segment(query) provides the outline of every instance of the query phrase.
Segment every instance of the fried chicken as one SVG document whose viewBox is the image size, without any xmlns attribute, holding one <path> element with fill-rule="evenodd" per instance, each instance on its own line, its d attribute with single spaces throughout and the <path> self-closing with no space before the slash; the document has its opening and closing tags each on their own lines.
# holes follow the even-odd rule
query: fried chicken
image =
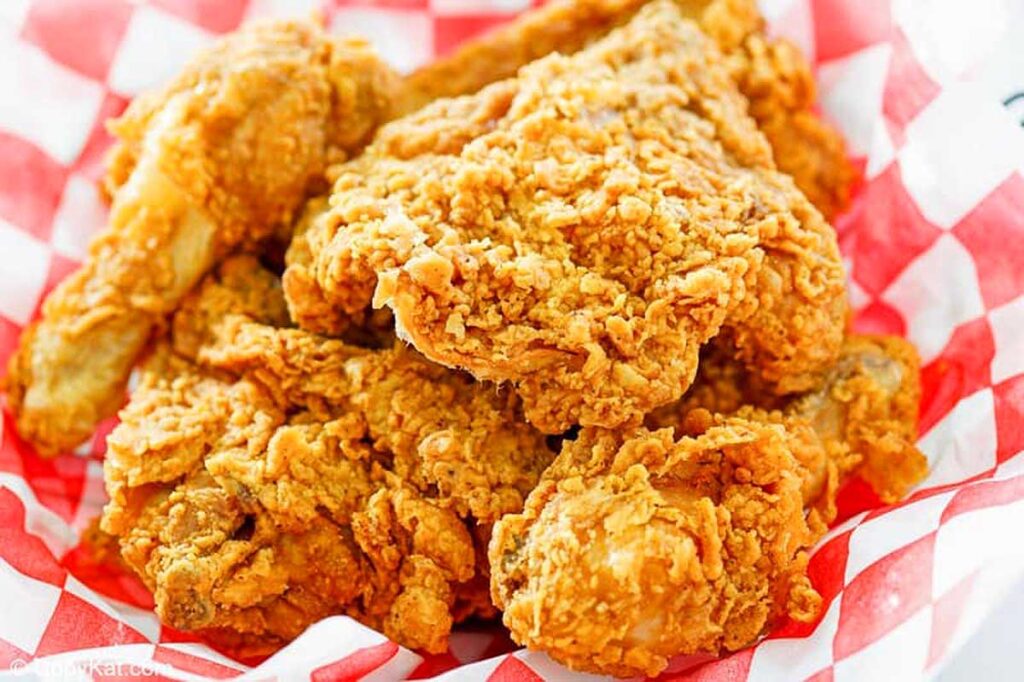
<svg viewBox="0 0 1024 682">
<path fill-rule="evenodd" d="M 559 433 L 575 423 L 614 428 L 678 398 L 693 380 L 700 346 L 728 327 L 745 362 L 780 391 L 809 389 L 839 351 L 845 317 L 845 283 L 834 232 L 786 176 L 776 172 L 769 147 L 748 116 L 717 49 L 667 0 L 646 5 L 630 23 L 571 57 L 552 55 L 522 68 L 517 78 L 493 84 L 476 95 L 437 102 L 408 117 L 384 126 L 365 153 L 342 168 L 327 209 L 304 234 L 309 262 L 288 267 L 307 285 L 301 298 L 290 296 L 290 307 L 301 321 L 307 300 L 315 311 L 327 303 L 347 314 L 358 315 L 371 303 L 392 309 L 398 333 L 432 361 L 468 370 L 479 379 L 514 383 L 531 422 L 546 433 Z"/>
<path fill-rule="evenodd" d="M 840 135 L 814 114 L 815 88 L 810 67 L 793 43 L 780 39 L 768 39 L 754 0 L 675 0 L 685 17 L 694 19 L 726 54 L 730 71 L 742 94 L 750 101 L 750 112 L 771 144 L 779 169 L 790 175 L 817 208 L 829 219 L 847 206 L 856 172 L 847 159 Z M 649 0 L 556 0 L 521 16 L 480 39 L 465 43 L 451 56 L 429 64 L 407 77 L 400 101 L 402 111 L 412 112 L 439 97 L 470 94 L 493 82 L 514 76 L 519 67 L 553 52 L 572 54 L 626 21 Z"/>
<path fill-rule="evenodd" d="M 215 262 L 240 245 L 252 245 L 291 219 L 309 192 L 323 186 L 326 164 L 341 161 L 364 144 L 378 123 L 387 117 L 399 81 L 364 41 L 333 39 L 311 24 L 279 22 L 253 25 L 223 39 L 197 57 L 166 88 L 138 97 L 109 128 L 120 139 L 112 155 L 107 188 L 113 200 L 108 228 L 94 239 L 83 267 L 59 285 L 44 303 L 42 320 L 28 327 L 11 362 L 6 387 L 20 434 L 49 456 L 72 448 L 90 435 L 99 419 L 112 415 L 123 402 L 126 377 L 153 331 Z"/>
<path fill-rule="evenodd" d="M 792 400 L 780 412 L 744 404 L 725 416 L 700 407 L 675 414 L 674 426 L 615 431 L 587 428 L 565 446 L 519 514 L 509 514 L 496 524 L 489 552 L 492 569 L 492 595 L 514 639 L 576 669 L 622 676 L 657 675 L 672 656 L 702 652 L 716 654 L 745 647 L 785 616 L 804 621 L 815 618 L 821 600 L 806 576 L 807 552 L 834 517 L 836 492 L 840 479 L 856 469 L 891 502 L 924 476 L 925 460 L 911 443 L 918 396 L 916 361 L 909 346 L 897 340 L 861 337 L 850 339 L 823 389 Z"/>
<path fill-rule="evenodd" d="M 478 601 L 486 565 L 475 525 L 492 523 L 505 513 L 518 510 L 553 456 L 543 435 L 526 425 L 514 394 L 475 383 L 466 375 L 435 366 L 401 345 L 383 350 L 362 348 L 277 325 L 287 318 L 279 281 L 250 257 L 228 259 L 185 303 L 173 321 L 173 340 L 157 349 L 109 441 L 104 477 L 111 500 L 104 511 L 103 528 L 118 537 L 124 559 L 153 591 L 159 616 L 174 628 L 199 631 L 239 653 L 262 653 L 282 645 L 320 618 L 344 612 L 411 648 L 440 652 L 455 619 L 487 611 Z"/>
</svg>

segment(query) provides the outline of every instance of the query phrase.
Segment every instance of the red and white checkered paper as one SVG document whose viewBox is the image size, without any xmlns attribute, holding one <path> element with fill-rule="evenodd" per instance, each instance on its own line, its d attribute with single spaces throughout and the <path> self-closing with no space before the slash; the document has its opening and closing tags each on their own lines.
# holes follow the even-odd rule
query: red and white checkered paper
<svg viewBox="0 0 1024 682">
<path fill-rule="evenodd" d="M 906 334 L 924 356 L 920 445 L 931 461 L 932 475 L 907 501 L 882 509 L 863 486 L 850 485 L 840 499 L 845 520 L 820 543 L 809 568 L 825 603 L 820 623 L 786 625 L 756 647 L 713 661 L 677 660 L 665 677 L 683 680 L 910 680 L 934 675 L 1006 591 L 1024 578 L 1024 358 L 1024 48 L 1012 27 L 1024 25 L 1024 4 L 1011 0 L 762 0 L 773 30 L 798 42 L 817 64 L 822 111 L 841 127 L 865 178 L 852 209 L 837 222 L 861 330 Z M 186 635 L 161 626 L 139 581 L 95 564 L 78 540 L 104 501 L 101 464 L 104 430 L 77 455 L 42 461 L 18 438 L 7 411 L 0 427 L 0 671 L 26 669 L 42 677 L 118 678 L 143 669 L 168 680 L 229 678 L 343 680 L 441 676 L 445 679 L 562 680 L 571 674 L 541 654 L 516 651 L 504 634 L 486 630 L 454 634 L 449 654 L 424 658 L 343 616 L 318 623 L 287 648 L 263 662 L 236 662 Z M 173 74 L 194 50 L 253 16 L 300 15 L 323 8 L 320 0 L 0 0 L 0 359 L 5 365 L 23 325 L 33 318 L 45 293 L 82 259 L 88 240 L 106 220 L 95 186 L 109 139 L 102 121 L 121 112 L 130 98 Z M 332 30 L 366 34 L 397 67 L 409 69 L 527 8 L 533 0 L 344 0 L 326 8 Z"/>
</svg>

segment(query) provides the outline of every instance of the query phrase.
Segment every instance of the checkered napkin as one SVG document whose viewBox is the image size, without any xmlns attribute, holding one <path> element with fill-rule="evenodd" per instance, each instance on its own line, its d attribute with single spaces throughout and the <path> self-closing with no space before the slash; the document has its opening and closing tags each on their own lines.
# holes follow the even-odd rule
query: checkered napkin
<svg viewBox="0 0 1024 682">
<path fill-rule="evenodd" d="M 798 42 L 817 65 L 822 111 L 841 127 L 865 178 L 853 208 L 837 222 L 859 329 L 907 335 L 923 354 L 922 447 L 933 473 L 907 501 L 882 509 L 866 490 L 852 485 L 840 499 L 844 521 L 820 543 L 810 563 L 811 577 L 824 598 L 823 616 L 816 625 L 788 624 L 755 647 L 713 661 L 677 660 L 665 677 L 702 680 L 912 680 L 934 674 L 1008 590 L 1024 578 L 1024 288 L 1024 50 L 1012 27 L 1024 25 L 1024 4 L 1010 0 L 762 0 L 773 30 Z M 459 632 L 446 655 L 425 658 L 342 616 L 321 621 L 280 653 L 262 662 L 238 663 L 158 623 L 147 591 L 133 578 L 96 564 L 77 544 L 104 501 L 101 470 L 102 443 L 109 424 L 77 455 L 42 461 L 18 438 L 5 411 L 0 433 L 0 670 L 27 670 L 42 678 L 117 679 L 146 674 L 165 679 L 255 678 L 260 679 L 392 679 L 441 675 L 444 679 L 555 680 L 571 675 L 542 654 L 519 651 L 498 631 Z M 95 189 L 108 139 L 102 125 L 135 95 L 174 74 L 190 53 L 251 16 L 300 15 L 322 8 L 319 0 L 0 0 L 0 361 L 6 363 L 22 327 L 37 313 L 42 296 L 83 258 L 89 238 L 104 225 L 105 211 Z M 332 30 L 368 35 L 394 65 L 407 70 L 526 8 L 532 0 L 345 0 L 326 9 Z"/>
</svg>

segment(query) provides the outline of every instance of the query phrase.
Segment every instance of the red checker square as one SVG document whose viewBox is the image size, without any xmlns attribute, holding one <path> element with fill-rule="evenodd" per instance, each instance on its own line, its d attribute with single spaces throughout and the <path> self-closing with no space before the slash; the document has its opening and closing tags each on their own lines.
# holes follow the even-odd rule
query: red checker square
<svg viewBox="0 0 1024 682">
<path fill-rule="evenodd" d="M 841 484 L 836 496 L 837 516 L 836 522 L 841 522 L 861 512 L 870 511 L 865 519 L 870 518 L 878 509 L 882 508 L 883 503 L 872 487 L 861 478 L 854 476 Z"/>
<path fill-rule="evenodd" d="M 18 661 L 22 662 L 30 660 L 32 658 L 31 654 L 0 638 L 0 670 L 4 670 L 9 669 L 11 665 L 14 661 Z"/>
<path fill-rule="evenodd" d="M 997 385 L 993 389 L 996 425 L 997 441 L 996 459 L 999 464 L 1003 462 L 1024 450 L 1024 375 L 1019 375 Z"/>
<path fill-rule="evenodd" d="M 848 54 L 888 39 L 891 33 L 892 27 L 890 0 L 810 0 L 814 19 L 816 61 L 825 62 Z"/>
<path fill-rule="evenodd" d="M 962 399 L 991 384 L 990 366 L 995 353 L 995 345 L 992 331 L 987 319 L 982 317 L 958 327 L 940 355 L 921 370 L 922 395 L 919 425 L 921 433 L 926 432 L 937 423 Z"/>
<path fill-rule="evenodd" d="M 445 652 L 437 655 L 421 654 L 424 660 L 408 677 L 409 680 L 427 679 L 438 676 L 461 666 L 462 662 L 458 659 L 450 652 Z"/>
<path fill-rule="evenodd" d="M 941 91 L 941 87 L 931 80 L 918 61 L 907 38 L 900 30 L 895 29 L 891 44 L 893 50 L 883 94 L 883 113 L 901 132 L 910 121 L 914 119 Z"/>
<path fill-rule="evenodd" d="M 976 264 L 979 277 L 979 288 L 986 307 L 992 309 L 1024 294 L 1024 196 L 1024 177 L 1014 172 L 953 228 L 953 232 L 970 252 Z"/>
<path fill-rule="evenodd" d="M 105 79 L 133 10 L 133 4 L 125 0 L 92 0 L 85 2 L 78 0 L 49 0 L 33 3 L 24 23 L 22 35 L 25 39 L 39 46 L 56 61 L 84 75 L 99 81 Z"/>
<path fill-rule="evenodd" d="M 743 650 L 731 654 L 719 660 L 714 660 L 695 668 L 675 674 L 671 673 L 663 674 L 655 679 L 661 682 L 718 682 L 747 679 L 754 653 L 754 649 L 749 647 Z"/>
<path fill-rule="evenodd" d="M 437 56 L 442 56 L 451 52 L 457 47 L 469 39 L 482 35 L 495 27 L 507 22 L 515 16 L 508 14 L 482 14 L 478 15 L 436 16 L 434 22 L 435 52 Z"/>
<path fill-rule="evenodd" d="M 157 673 L 148 669 L 141 676 L 138 674 L 133 675 L 129 674 L 117 675 L 113 675 L 105 674 L 105 668 L 94 669 L 89 670 L 90 678 L 95 682 L 137 682 L 142 678 L 148 682 L 180 682 L 180 678 L 171 678 Z"/>
<path fill-rule="evenodd" d="M 848 531 L 830 539 L 814 553 L 810 560 L 808 567 L 808 576 L 815 588 L 822 597 L 822 614 L 826 611 L 831 602 L 843 588 L 844 578 L 849 551 L 849 542 L 852 531 Z"/>
<path fill-rule="evenodd" d="M 150 4 L 161 8 L 191 23 L 215 33 L 223 33 L 237 28 L 241 22 L 250 0 L 150 0 Z"/>
<path fill-rule="evenodd" d="M 901 313 L 884 301 L 876 299 L 859 311 L 853 323 L 853 329 L 859 333 L 890 334 L 900 336 L 906 336 L 906 322 Z"/>
<path fill-rule="evenodd" d="M 73 165 L 74 169 L 90 180 L 99 181 L 105 173 L 106 154 L 114 142 L 114 138 L 107 132 L 106 121 L 121 115 L 130 101 L 109 91 L 105 94 L 95 121 L 80 155 Z"/>
<path fill-rule="evenodd" d="M 13 353 L 17 346 L 18 339 L 22 330 L 21 326 L 0 315 L 0 381 L 7 375 L 7 360 Z"/>
<path fill-rule="evenodd" d="M 492 672 L 488 678 L 487 682 L 544 682 L 544 679 L 523 662 L 513 655 L 509 655 Z"/>
<path fill-rule="evenodd" d="M 879 639 L 929 603 L 930 599 L 935 536 L 933 532 L 877 561 L 855 577 L 846 588 L 841 607 L 838 632 L 834 641 L 834 653 L 837 660 L 844 659 Z"/>
<path fill-rule="evenodd" d="M 935 242 L 942 232 L 925 218 L 904 186 L 898 164 L 891 164 L 886 170 L 867 184 L 853 216 L 851 229 L 856 230 L 856 239 L 852 255 L 854 274 L 858 282 L 871 294 L 879 294 L 919 255 Z"/>
<path fill-rule="evenodd" d="M 49 237 L 53 218 L 69 171 L 40 149 L 22 138 L 0 131 L 0 218 L 24 230 L 45 242 Z"/>
<path fill-rule="evenodd" d="M 361 649 L 342 659 L 316 669 L 310 675 L 311 682 L 331 682 L 339 680 L 350 680 L 354 682 L 375 671 L 392 659 L 399 651 L 398 645 L 392 642 L 384 642 L 378 645 Z"/>
<path fill-rule="evenodd" d="M 61 587 L 64 583 L 66 572 L 58 564 L 53 555 L 38 536 L 28 533 L 25 529 L 25 508 L 20 499 L 12 492 L 5 488 L 0 488 L 0 557 L 21 573 L 42 582 Z"/>
<path fill-rule="evenodd" d="M 50 459 L 44 459 L 37 456 L 29 445 L 20 439 L 19 448 L 22 459 L 23 476 L 40 503 L 69 523 L 74 517 L 84 488 L 87 460 L 79 457 L 58 457 Z"/>
<path fill-rule="evenodd" d="M 166 664 L 180 670 L 213 679 L 226 679 L 238 676 L 244 671 L 240 669 L 227 666 L 220 663 L 171 648 L 157 645 L 153 658 L 154 662 Z"/>
<path fill-rule="evenodd" d="M 129 625 L 108 615 L 82 599 L 64 591 L 53 615 L 36 651 L 37 657 L 72 650 L 109 646 L 119 644 L 145 644 L 149 641 Z"/>
<path fill-rule="evenodd" d="M 942 659 L 948 651 L 970 594 L 971 596 L 975 573 L 965 578 L 935 602 L 933 606 L 932 627 L 926 669 Z"/>
<path fill-rule="evenodd" d="M 154 609 L 154 601 L 151 593 L 136 574 L 123 565 L 114 565 L 96 553 L 94 549 L 84 544 L 80 544 L 62 558 L 60 564 L 85 586 L 101 595 L 150 611 Z"/>
<path fill-rule="evenodd" d="M 978 481 L 970 485 L 965 486 L 956 493 L 943 513 L 940 521 L 944 523 L 956 516 L 969 512 L 1013 503 L 1024 499 L 1024 476 L 1018 476 L 1011 479 Z"/>
</svg>

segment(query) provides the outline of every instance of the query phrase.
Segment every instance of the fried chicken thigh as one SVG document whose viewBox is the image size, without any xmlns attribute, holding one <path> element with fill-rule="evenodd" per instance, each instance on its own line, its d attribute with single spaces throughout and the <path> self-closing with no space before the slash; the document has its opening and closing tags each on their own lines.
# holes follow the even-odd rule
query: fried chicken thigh
<svg viewBox="0 0 1024 682">
<path fill-rule="evenodd" d="M 249 257 L 227 260 L 183 306 L 173 323 L 173 340 L 157 349 L 109 441 L 104 477 L 111 499 L 104 512 L 103 529 L 119 538 L 123 558 L 153 591 L 159 616 L 172 627 L 203 632 L 238 653 L 261 653 L 287 642 L 316 620 L 335 614 L 350 614 L 407 647 L 443 651 L 454 618 L 481 611 L 477 596 L 484 563 L 474 525 L 492 523 L 505 513 L 518 510 L 553 456 L 541 434 L 524 423 L 514 394 L 475 383 L 467 376 L 432 364 L 402 346 L 376 351 L 274 325 L 287 318 L 278 280 Z"/>
<path fill-rule="evenodd" d="M 754 0 L 674 0 L 684 16 L 695 20 L 726 54 L 731 75 L 750 104 L 750 113 L 770 142 L 778 168 L 793 177 L 796 184 L 828 219 L 847 206 L 856 173 L 847 159 L 841 136 L 814 114 L 815 88 L 810 66 L 790 41 L 766 38 L 763 22 Z M 408 113 L 439 97 L 470 94 L 495 81 L 514 76 L 519 67 L 556 51 L 566 55 L 577 51 L 629 19 L 647 0 L 556 0 L 531 11 L 479 39 L 468 42 L 449 57 L 433 62 L 410 75 L 400 97 L 400 108 Z"/>
<path fill-rule="evenodd" d="M 359 149 L 388 113 L 399 81 L 364 41 L 331 39 L 316 26 L 291 22 L 255 24 L 225 38 L 193 60 L 178 77 L 160 91 L 140 96 L 110 128 L 120 141 L 113 152 L 107 185 L 113 200 L 108 228 L 94 239 L 83 267 L 59 285 L 44 303 L 42 320 L 28 327 L 12 360 L 6 386 L 20 433 L 43 454 L 56 454 L 82 443 L 100 419 L 112 415 L 122 403 L 127 375 L 153 331 L 215 262 L 240 245 L 252 245 L 292 219 L 308 192 L 322 184 L 325 167 Z"/>
<path fill-rule="evenodd" d="M 674 426 L 623 431 L 583 429 L 575 441 L 568 442 L 529 498 L 523 513 L 507 515 L 495 525 L 489 552 L 492 569 L 492 595 L 516 641 L 544 652 L 575 669 L 623 676 L 658 674 L 674 655 L 732 651 L 751 644 L 782 617 L 812 620 L 821 601 L 806 576 L 807 552 L 834 517 L 837 483 L 853 470 L 862 475 L 888 500 L 894 500 L 924 476 L 925 460 L 911 442 L 917 402 L 916 360 L 908 346 L 896 340 L 851 338 L 823 389 L 794 399 L 780 411 L 744 405 L 724 416 L 700 407 L 675 415 Z M 671 415 L 661 415 L 661 424 L 672 423 Z"/>
<path fill-rule="evenodd" d="M 574 423 L 614 428 L 678 398 L 693 380 L 700 346 L 728 327 L 742 359 L 781 392 L 810 388 L 839 351 L 845 317 L 844 274 L 832 229 L 786 176 L 776 171 L 768 144 L 748 115 L 718 50 L 667 0 L 647 4 L 631 22 L 571 57 L 553 55 L 524 67 L 516 78 L 497 83 L 472 96 L 440 101 L 382 128 L 364 155 L 342 168 L 327 209 L 305 233 L 309 262 L 292 264 L 284 277 L 303 281 L 302 298 L 290 297 L 290 306 L 300 321 L 305 301 L 318 310 L 326 303 L 354 316 L 372 304 L 392 309 L 398 333 L 432 361 L 469 370 L 476 378 L 515 384 L 531 422 L 546 433 L 559 433 Z"/>
</svg>

